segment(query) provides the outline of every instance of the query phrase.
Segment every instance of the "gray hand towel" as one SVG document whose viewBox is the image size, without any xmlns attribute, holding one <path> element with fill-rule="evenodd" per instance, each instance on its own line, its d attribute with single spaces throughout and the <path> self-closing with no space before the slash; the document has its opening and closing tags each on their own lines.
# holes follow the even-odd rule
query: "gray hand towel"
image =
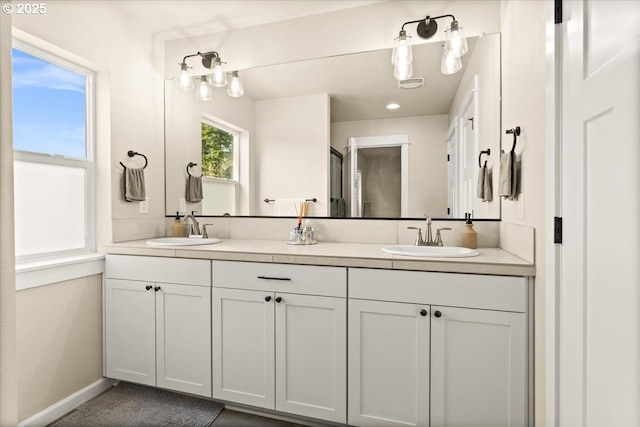
<svg viewBox="0 0 640 427">
<path fill-rule="evenodd" d="M 512 200 L 516 197 L 517 187 L 516 158 L 516 154 L 512 151 L 507 152 L 502 152 L 500 159 L 500 169 L 499 192 L 499 196 Z"/>
<path fill-rule="evenodd" d="M 192 203 L 196 203 L 200 202 L 203 198 L 202 183 L 202 177 L 200 177 L 189 175 L 187 178 L 185 195 L 186 201 Z"/>
<path fill-rule="evenodd" d="M 492 201 L 493 197 L 492 184 L 492 173 L 491 169 L 487 168 L 486 163 L 483 167 L 484 171 L 483 176 L 484 180 L 483 187 L 483 192 L 482 201 L 487 202 Z"/>
<path fill-rule="evenodd" d="M 146 193 L 144 175 L 144 168 L 129 168 L 125 167 L 123 173 L 123 197 L 126 202 L 143 201 L 146 199 Z"/>
<path fill-rule="evenodd" d="M 482 167 L 481 166 L 478 172 L 477 191 L 477 198 L 482 199 L 484 200 L 485 190 L 485 177 L 487 169 L 486 170 L 486 165 Z"/>
<path fill-rule="evenodd" d="M 339 198 L 338 200 L 337 213 L 337 217 L 346 217 L 346 204 L 344 198 Z"/>
<path fill-rule="evenodd" d="M 492 174 L 490 169 L 488 169 L 485 162 L 484 166 L 481 167 L 479 171 L 478 176 L 477 198 L 481 199 L 483 202 L 492 201 L 493 194 L 492 189 Z"/>
</svg>

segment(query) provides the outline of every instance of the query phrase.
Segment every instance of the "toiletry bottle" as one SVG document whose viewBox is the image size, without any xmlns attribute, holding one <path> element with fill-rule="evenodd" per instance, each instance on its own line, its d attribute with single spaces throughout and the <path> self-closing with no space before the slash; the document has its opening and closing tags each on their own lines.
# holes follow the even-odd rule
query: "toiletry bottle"
<svg viewBox="0 0 640 427">
<path fill-rule="evenodd" d="M 176 212 L 176 216 L 173 224 L 172 225 L 171 232 L 171 236 L 174 237 L 184 237 L 184 227 L 181 221 L 180 220 L 179 212 Z"/>
<path fill-rule="evenodd" d="M 461 234 L 461 246 L 468 248 L 473 249 L 477 248 L 477 232 L 473 229 L 473 225 L 470 213 L 465 213 L 466 222 L 463 230 Z"/>
<path fill-rule="evenodd" d="M 314 231 L 312 226 L 311 225 L 310 220 L 306 220 L 304 229 L 303 234 L 304 234 L 306 239 L 305 239 L 307 244 L 312 244 L 314 241 Z"/>
</svg>

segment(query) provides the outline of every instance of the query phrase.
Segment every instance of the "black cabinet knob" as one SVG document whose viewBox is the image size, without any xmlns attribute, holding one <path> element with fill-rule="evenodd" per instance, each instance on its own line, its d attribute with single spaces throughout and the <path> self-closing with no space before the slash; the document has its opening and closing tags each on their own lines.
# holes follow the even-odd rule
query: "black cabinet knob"
<svg viewBox="0 0 640 427">
<path fill-rule="evenodd" d="M 145 288 L 147 291 L 152 289 L 152 286 L 151 285 L 147 285 L 146 287 L 145 285 Z"/>
<path fill-rule="evenodd" d="M 435 317 L 440 318 L 442 315 L 443 314 L 439 311 L 435 311 L 435 314 L 434 312 Z"/>
<path fill-rule="evenodd" d="M 267 302 L 271 301 L 272 297 L 270 296 L 266 296 L 265 299 L 266 303 Z"/>
<path fill-rule="evenodd" d="M 282 298 L 280 297 L 276 297 L 275 300 L 278 304 L 279 303 L 282 301 Z"/>
<path fill-rule="evenodd" d="M 428 313 L 427 310 L 423 309 L 420 311 L 420 315 L 423 316 L 427 316 Z"/>
<path fill-rule="evenodd" d="M 160 286 L 155 286 L 154 289 L 155 292 L 157 292 L 162 289 L 161 288 Z"/>
</svg>

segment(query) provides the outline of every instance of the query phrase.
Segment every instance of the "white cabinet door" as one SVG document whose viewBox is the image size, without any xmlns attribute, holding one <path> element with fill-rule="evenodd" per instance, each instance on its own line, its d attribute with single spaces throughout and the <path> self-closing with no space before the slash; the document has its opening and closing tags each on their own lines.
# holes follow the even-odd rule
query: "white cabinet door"
<svg viewBox="0 0 640 427">
<path fill-rule="evenodd" d="M 349 327 L 348 344 L 349 387 L 348 396 L 349 405 L 348 421 L 351 426 L 429 426 L 429 357 L 430 325 L 429 306 L 411 304 L 349 299 L 348 318 Z"/>
<path fill-rule="evenodd" d="M 152 283 L 147 282 L 111 279 L 106 280 L 106 328 L 106 377 L 155 386 L 156 363 L 155 348 L 155 297 Z"/>
<path fill-rule="evenodd" d="M 157 386 L 174 390 L 211 397 L 211 288 L 207 287 L 158 283 L 154 287 L 156 299 Z"/>
<path fill-rule="evenodd" d="M 525 314 L 473 309 L 431 306 L 431 427 L 513 427 L 526 425 L 526 329 Z"/>
<path fill-rule="evenodd" d="M 273 294 L 269 292 L 214 288 L 212 302 L 213 352 L 213 397 L 270 409 L 275 409 L 274 336 L 274 301 Z"/>
<path fill-rule="evenodd" d="M 346 421 L 346 299 L 342 298 L 276 293 L 276 328 L 275 332 L 276 346 L 276 410 L 306 416 L 342 423 Z"/>
</svg>

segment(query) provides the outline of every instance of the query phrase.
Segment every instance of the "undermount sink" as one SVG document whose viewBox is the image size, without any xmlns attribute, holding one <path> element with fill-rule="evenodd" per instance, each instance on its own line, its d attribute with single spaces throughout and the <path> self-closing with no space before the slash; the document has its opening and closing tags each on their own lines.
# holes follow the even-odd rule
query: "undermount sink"
<svg viewBox="0 0 640 427">
<path fill-rule="evenodd" d="M 203 245 L 220 243 L 222 239 L 216 238 L 199 238 L 177 237 L 163 237 L 161 238 L 157 238 L 151 239 L 146 241 L 146 244 L 156 246 L 184 246 Z"/>
<path fill-rule="evenodd" d="M 472 257 L 481 254 L 476 250 L 461 247 L 449 246 L 426 246 L 404 245 L 394 245 L 390 246 L 382 247 L 382 251 L 397 255 L 420 257 L 439 258 L 451 258 Z"/>
</svg>

